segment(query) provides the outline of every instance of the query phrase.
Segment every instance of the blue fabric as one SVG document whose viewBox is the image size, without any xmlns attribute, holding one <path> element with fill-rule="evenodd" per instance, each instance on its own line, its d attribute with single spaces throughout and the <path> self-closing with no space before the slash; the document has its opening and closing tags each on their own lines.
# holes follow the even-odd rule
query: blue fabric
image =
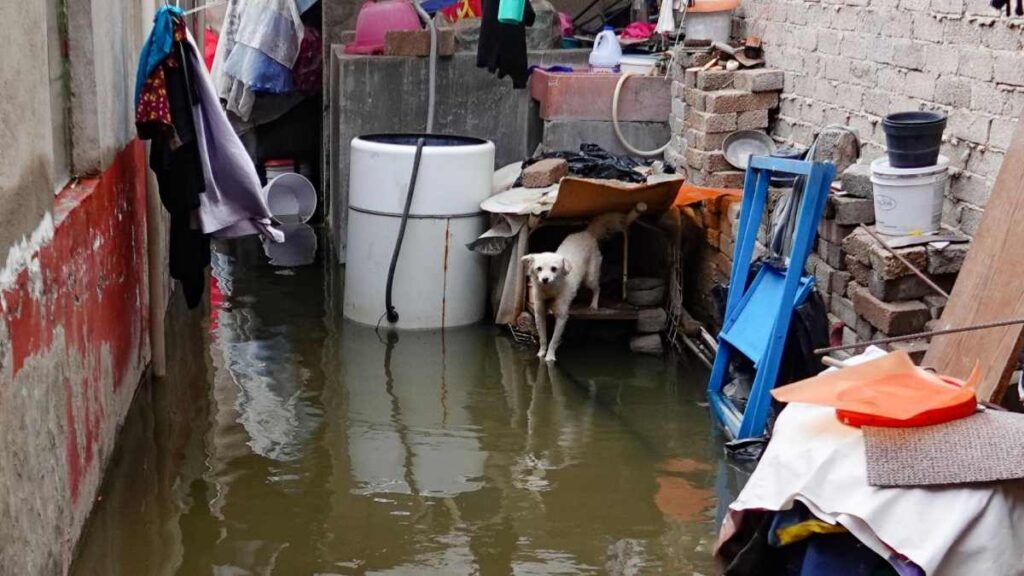
<svg viewBox="0 0 1024 576">
<path fill-rule="evenodd" d="M 183 16 L 183 11 L 176 6 L 166 5 L 158 10 L 154 18 L 154 26 L 141 51 L 137 73 L 135 92 L 135 103 L 138 104 L 146 80 L 150 75 L 167 57 L 172 51 L 174 40 L 174 18 Z"/>
<path fill-rule="evenodd" d="M 801 570 L 800 576 L 831 576 L 839 574 L 846 576 L 871 576 L 881 569 L 886 569 L 887 565 L 881 558 L 851 535 L 835 535 L 819 536 L 809 539 Z M 887 568 L 891 574 L 891 568 Z"/>
<path fill-rule="evenodd" d="M 224 64 L 224 74 L 239 79 L 254 92 L 283 94 L 294 91 L 294 82 L 291 70 L 261 51 L 242 44 L 237 44 Z"/>
<path fill-rule="evenodd" d="M 419 4 L 427 13 L 435 13 L 459 2 L 461 0 L 425 0 Z"/>
<path fill-rule="evenodd" d="M 318 0 L 297 0 L 296 3 L 300 13 L 304 13 L 315 4 Z M 451 1 L 457 1 L 453 0 Z"/>
</svg>

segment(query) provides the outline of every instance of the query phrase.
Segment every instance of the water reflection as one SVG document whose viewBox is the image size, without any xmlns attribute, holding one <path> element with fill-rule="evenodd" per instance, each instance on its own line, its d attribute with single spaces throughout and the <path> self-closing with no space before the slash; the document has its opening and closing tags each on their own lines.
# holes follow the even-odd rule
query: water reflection
<svg viewBox="0 0 1024 576">
<path fill-rule="evenodd" d="M 122 443 L 73 569 L 75 574 L 589 574 L 710 573 L 717 482 L 728 492 L 737 481 L 717 468 L 720 447 L 712 437 L 706 411 L 698 405 L 704 375 L 675 361 L 630 356 L 620 340 L 602 341 L 599 331 L 580 331 L 564 349 L 558 366 L 546 366 L 490 326 L 438 332 L 388 334 L 342 321 L 333 278 L 318 265 L 293 268 L 294 275 L 274 274 L 257 242 L 219 246 L 214 259 L 214 309 L 203 325 L 173 326 L 176 373 L 141 392 L 122 435 Z"/>
</svg>

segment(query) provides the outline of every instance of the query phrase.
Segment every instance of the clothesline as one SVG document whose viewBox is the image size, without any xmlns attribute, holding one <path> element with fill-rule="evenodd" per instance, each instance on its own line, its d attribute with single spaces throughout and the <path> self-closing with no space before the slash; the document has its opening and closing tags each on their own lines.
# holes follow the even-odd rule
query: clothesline
<svg viewBox="0 0 1024 576">
<path fill-rule="evenodd" d="M 215 6 L 227 4 L 227 0 L 214 0 L 212 1 L 184 12 L 183 15 L 190 15 Z"/>
</svg>

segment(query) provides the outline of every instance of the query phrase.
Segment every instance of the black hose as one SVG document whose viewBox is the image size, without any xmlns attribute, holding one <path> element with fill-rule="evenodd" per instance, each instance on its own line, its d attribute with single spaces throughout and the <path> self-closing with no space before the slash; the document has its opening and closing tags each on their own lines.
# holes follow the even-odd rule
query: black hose
<svg viewBox="0 0 1024 576">
<path fill-rule="evenodd" d="M 389 267 L 385 293 L 386 305 L 385 313 L 388 322 L 392 324 L 397 323 L 399 319 L 399 315 L 392 303 L 392 290 L 395 272 L 404 237 L 418 175 L 422 152 L 425 142 L 425 138 L 421 137 L 417 139 L 413 166 L 403 212 L 401 223 Z"/>
</svg>

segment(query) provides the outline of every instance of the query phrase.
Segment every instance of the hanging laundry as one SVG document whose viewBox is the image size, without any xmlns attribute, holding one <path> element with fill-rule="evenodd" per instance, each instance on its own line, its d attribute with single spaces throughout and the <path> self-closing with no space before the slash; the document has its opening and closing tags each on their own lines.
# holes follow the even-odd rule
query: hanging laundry
<svg viewBox="0 0 1024 576">
<path fill-rule="evenodd" d="M 234 237 L 257 233 L 274 242 L 284 241 L 283 234 L 271 226 L 270 212 L 254 166 L 220 106 L 204 64 L 181 19 L 181 10 L 168 6 L 158 11 L 153 34 L 144 47 L 142 60 L 149 62 L 161 53 L 164 57 L 154 64 L 140 64 L 136 83 L 139 88 L 135 103 L 136 126 L 140 138 L 151 140 L 150 165 L 157 178 L 161 201 L 171 218 L 169 245 L 171 276 L 181 282 L 188 306 L 195 307 L 201 302 L 206 279 L 205 270 L 210 261 L 210 237 Z M 170 24 L 169 36 L 164 24 Z"/>
<path fill-rule="evenodd" d="M 323 69 L 323 55 L 322 39 L 319 31 L 314 26 L 306 26 L 299 53 L 292 72 L 296 89 L 304 94 L 315 95 L 321 93 L 322 89 Z"/>
<path fill-rule="evenodd" d="M 171 53 L 174 42 L 174 23 L 176 18 L 182 18 L 183 10 L 174 6 L 166 5 L 158 11 L 154 19 L 154 27 L 143 46 L 140 56 L 136 80 L 135 99 L 138 102 L 145 83 L 151 74 Z"/>
<path fill-rule="evenodd" d="M 292 70 L 298 56 L 304 32 L 300 9 L 294 0 L 229 0 L 221 32 L 221 39 L 214 59 L 213 74 L 217 95 L 226 102 L 226 108 L 243 120 L 249 120 L 257 93 L 290 93 L 295 89 Z"/>
<path fill-rule="evenodd" d="M 511 77 L 515 89 L 525 88 L 529 77 L 526 44 L 526 26 L 532 26 L 536 18 L 536 14 L 529 0 L 525 1 L 525 9 L 522 24 L 506 24 L 498 21 L 499 0 L 483 0 L 483 11 L 477 57 L 477 67 L 485 68 L 492 73 L 497 73 L 498 78 Z"/>
</svg>

